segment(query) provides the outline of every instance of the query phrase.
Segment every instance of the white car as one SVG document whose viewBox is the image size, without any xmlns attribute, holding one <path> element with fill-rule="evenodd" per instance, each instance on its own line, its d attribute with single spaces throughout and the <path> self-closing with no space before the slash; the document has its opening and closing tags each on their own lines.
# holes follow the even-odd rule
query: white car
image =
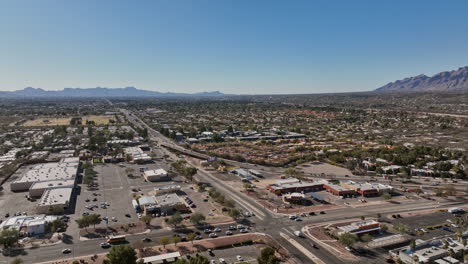
<svg viewBox="0 0 468 264">
<path fill-rule="evenodd" d="M 238 261 L 244 261 L 243 257 L 239 255 L 237 255 L 236 258 Z"/>
<path fill-rule="evenodd" d="M 216 238 L 217 236 L 217 234 L 215 233 L 210 233 L 209 236 L 211 238 Z"/>
<path fill-rule="evenodd" d="M 100 243 L 101 248 L 107 248 L 111 246 L 111 244 L 106 242 L 101 242 L 103 243 Z"/>
<path fill-rule="evenodd" d="M 226 262 L 223 258 L 219 258 L 219 262 L 222 264 L 225 264 Z"/>
<path fill-rule="evenodd" d="M 112 221 L 117 222 L 117 218 L 116 217 L 112 217 Z"/>
</svg>

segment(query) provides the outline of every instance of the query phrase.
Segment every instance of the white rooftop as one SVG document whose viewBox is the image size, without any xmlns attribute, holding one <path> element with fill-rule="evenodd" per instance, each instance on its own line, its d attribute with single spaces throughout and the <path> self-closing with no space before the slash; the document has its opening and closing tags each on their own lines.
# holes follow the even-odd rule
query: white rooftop
<svg viewBox="0 0 468 264">
<path fill-rule="evenodd" d="M 65 180 L 54 180 L 37 182 L 33 183 L 33 184 L 30 188 L 30 190 L 37 189 L 49 188 L 66 187 L 73 187 L 75 183 L 75 180 L 73 179 L 69 179 Z"/>
<path fill-rule="evenodd" d="M 59 204 L 67 204 L 70 200 L 72 194 L 73 188 L 69 187 L 62 187 L 64 188 L 59 188 L 47 189 L 43 194 L 38 204 L 40 206 L 46 206 Z"/>
</svg>

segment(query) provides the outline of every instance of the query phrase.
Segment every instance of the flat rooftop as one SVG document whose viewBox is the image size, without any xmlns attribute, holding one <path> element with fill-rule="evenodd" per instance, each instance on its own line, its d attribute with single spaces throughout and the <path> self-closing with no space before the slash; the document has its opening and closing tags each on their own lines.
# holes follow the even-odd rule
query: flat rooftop
<svg viewBox="0 0 468 264">
<path fill-rule="evenodd" d="M 54 180 L 37 182 L 33 183 L 33 184 L 30 188 L 30 190 L 37 189 L 51 188 L 66 187 L 73 187 L 75 184 L 75 180 L 73 179 L 68 179 L 64 180 Z"/>
<path fill-rule="evenodd" d="M 166 194 L 157 196 L 155 197 L 158 204 L 163 207 L 166 206 L 173 206 L 177 204 L 181 203 L 181 201 L 178 196 L 177 194 L 171 193 L 170 194 Z"/>
<path fill-rule="evenodd" d="M 43 194 L 38 204 L 38 206 L 44 206 L 66 204 L 70 201 L 73 190 L 73 188 L 69 187 L 62 187 L 64 188 L 59 188 L 47 189 Z"/>
</svg>

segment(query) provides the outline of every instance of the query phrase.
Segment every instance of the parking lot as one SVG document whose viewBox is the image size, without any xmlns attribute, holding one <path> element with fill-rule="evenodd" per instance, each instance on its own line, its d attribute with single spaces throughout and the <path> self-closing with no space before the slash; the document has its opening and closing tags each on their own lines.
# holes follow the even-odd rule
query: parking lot
<svg viewBox="0 0 468 264">
<path fill-rule="evenodd" d="M 409 217 L 400 218 L 392 220 L 392 224 L 403 224 L 408 226 L 410 231 L 415 233 L 415 229 L 420 228 L 424 229 L 424 234 L 419 238 L 424 239 L 430 239 L 436 237 L 454 234 L 458 228 L 451 226 L 448 227 L 449 230 L 445 230 L 441 228 L 431 230 L 426 227 L 443 224 L 455 224 L 457 217 L 447 212 L 435 212 L 430 214 L 426 214 Z"/>
<path fill-rule="evenodd" d="M 0 219 L 4 220 L 7 213 L 11 216 L 18 212 L 21 213 L 25 212 L 29 215 L 35 214 L 38 201 L 30 201 L 26 199 L 28 192 L 12 192 L 10 189 L 10 183 L 20 178 L 27 170 L 30 166 L 24 166 L 19 169 L 11 176 L 9 180 L 2 185 L 3 189 L 0 193 Z"/>
</svg>

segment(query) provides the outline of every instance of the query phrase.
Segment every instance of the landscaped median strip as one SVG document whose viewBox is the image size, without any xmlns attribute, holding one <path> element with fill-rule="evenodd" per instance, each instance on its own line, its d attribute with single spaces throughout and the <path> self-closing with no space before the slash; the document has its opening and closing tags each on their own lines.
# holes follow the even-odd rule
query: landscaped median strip
<svg viewBox="0 0 468 264">
<path fill-rule="evenodd" d="M 315 263 L 318 264 L 327 264 L 324 262 L 296 241 L 286 234 L 281 232 L 280 231 L 280 235 L 295 247 L 310 259 Z"/>
<path fill-rule="evenodd" d="M 167 245 L 164 247 L 160 245 L 146 248 L 147 249 L 151 248 L 152 253 L 157 253 L 154 255 L 158 255 L 170 252 L 179 251 L 185 255 L 198 253 L 200 249 L 195 246 L 201 246 L 205 249 L 221 249 L 227 247 L 232 247 L 245 246 L 255 244 L 263 244 L 271 246 L 277 250 L 283 258 L 286 258 L 288 254 L 286 250 L 279 245 L 272 237 L 262 233 L 251 233 L 247 234 L 242 234 L 226 237 L 222 237 L 189 242 L 181 242 L 176 245 Z M 73 260 L 88 259 L 96 255 L 100 260 L 105 258 L 107 253 L 101 253 L 95 255 L 79 256 L 72 258 L 64 259 L 62 263 L 72 263 Z M 49 261 L 43 262 L 40 264 L 50 264 L 58 262 L 56 261 Z M 139 257 L 150 257 L 148 256 L 143 256 L 141 250 L 137 250 Z M 193 248 L 193 251 L 187 252 L 188 248 Z"/>
</svg>

